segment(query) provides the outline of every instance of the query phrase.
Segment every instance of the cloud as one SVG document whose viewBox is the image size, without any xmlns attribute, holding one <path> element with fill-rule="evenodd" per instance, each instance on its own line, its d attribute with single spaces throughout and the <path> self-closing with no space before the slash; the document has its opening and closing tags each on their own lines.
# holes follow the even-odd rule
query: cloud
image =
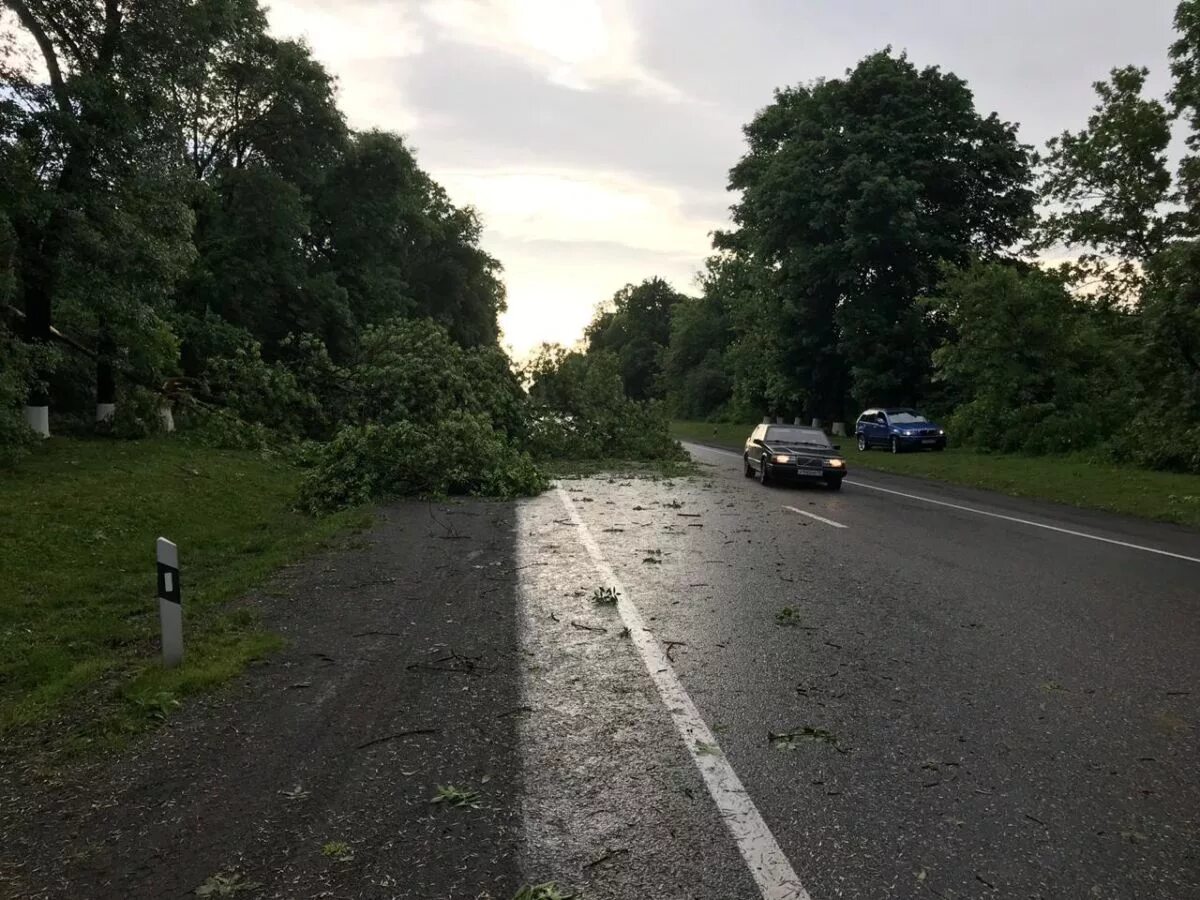
<svg viewBox="0 0 1200 900">
<path fill-rule="evenodd" d="M 572 344 L 582 333 L 595 308 L 621 286 L 656 275 L 686 289 L 710 249 L 709 233 L 721 223 L 694 212 L 693 197 L 678 190 L 618 174 L 573 169 L 511 169 L 440 170 L 438 176 L 457 202 L 473 204 L 484 222 L 483 245 L 503 263 L 509 309 L 502 319 L 503 340 L 518 359 L 544 341 Z"/>
<path fill-rule="evenodd" d="M 601 85 L 627 86 L 637 93 L 673 103 L 685 99 L 683 92 L 637 61 L 638 39 L 632 18 L 623 0 L 431 0 L 425 7 L 426 15 L 451 39 L 516 56 L 556 85 L 585 92 Z"/>
<path fill-rule="evenodd" d="M 421 55 L 427 45 L 420 22 L 406 15 L 401 6 L 382 0 L 331 4 L 315 0 L 276 0 L 266 9 L 271 33 L 279 38 L 302 39 L 308 43 L 314 55 L 339 81 L 339 104 L 352 126 L 360 129 L 381 128 L 410 132 L 419 124 L 420 118 L 406 101 L 397 65 Z"/>
<path fill-rule="evenodd" d="M 679 290 L 694 292 L 694 277 L 700 261 L 650 253 L 611 245 L 548 240 L 522 241 L 493 238 L 488 241 L 488 249 L 501 258 L 505 266 L 504 278 L 509 292 L 508 310 L 501 316 L 502 342 L 516 360 L 525 360 L 543 341 L 572 346 L 580 339 L 597 306 L 609 300 L 615 291 L 627 283 L 636 283 L 654 275 L 664 278 Z"/>
<path fill-rule="evenodd" d="M 701 257 L 709 247 L 708 232 L 719 226 L 719 221 L 691 217 L 685 212 L 686 198 L 675 189 L 622 176 L 586 170 L 517 169 L 505 170 L 441 170 L 437 175 L 457 202 L 471 204 L 479 211 L 489 235 L 518 240 L 550 240 L 622 246 L 655 253 L 693 259 Z"/>
</svg>

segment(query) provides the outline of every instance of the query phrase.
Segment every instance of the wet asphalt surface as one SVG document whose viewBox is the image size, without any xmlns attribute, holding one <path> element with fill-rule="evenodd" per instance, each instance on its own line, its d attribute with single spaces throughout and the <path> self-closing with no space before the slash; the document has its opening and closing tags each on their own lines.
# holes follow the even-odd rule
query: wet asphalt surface
<svg viewBox="0 0 1200 900">
<path fill-rule="evenodd" d="M 811 898 L 1200 898 L 1200 565 L 872 490 L 881 487 L 1200 558 L 1196 532 L 873 473 L 854 473 L 840 494 L 807 487 L 764 487 L 742 477 L 739 459 L 720 450 L 692 447 L 702 474 L 673 482 L 603 476 L 564 482 L 563 490 L 518 503 L 399 504 L 357 542 L 288 570 L 271 589 L 251 598 L 290 646 L 212 700 L 194 704 L 119 759 L 93 762 L 45 781 L 0 759 L 0 897 L 187 897 L 218 875 L 245 889 L 225 896 L 509 900 L 521 883 L 553 881 L 589 900 L 751 900 L 761 896 L 615 609 L 591 602 L 603 580 L 579 533 L 585 529 L 668 654 L 675 671 Z M 428 802 L 447 783 L 479 791 L 476 804 L 456 810 Z M 340 860 L 322 851 L 332 840 L 348 845 Z"/>
<path fill-rule="evenodd" d="M 871 484 L 1200 557 L 1200 538 L 1193 532 L 877 475 L 855 475 L 839 495 L 817 487 L 763 487 L 741 475 L 740 460 L 724 452 L 692 447 L 707 475 L 673 483 L 580 483 L 571 495 L 587 526 L 658 638 L 674 642 L 675 669 L 812 897 L 1010 897 L 1195 898 L 1200 890 L 1200 565 L 871 491 Z M 549 494 L 523 509 L 522 532 L 559 514 L 562 503 Z M 702 865 L 674 896 L 753 897 L 754 892 L 704 888 Z M 775 747 L 767 735 L 806 728 L 823 734 Z M 847 526 L 840 529 L 788 511 L 789 505 Z M 662 760 L 673 742 L 663 727 L 657 749 L 648 755 Z M 586 588 L 586 560 L 569 568 Z M 658 800 L 627 795 L 630 808 Z"/>
</svg>

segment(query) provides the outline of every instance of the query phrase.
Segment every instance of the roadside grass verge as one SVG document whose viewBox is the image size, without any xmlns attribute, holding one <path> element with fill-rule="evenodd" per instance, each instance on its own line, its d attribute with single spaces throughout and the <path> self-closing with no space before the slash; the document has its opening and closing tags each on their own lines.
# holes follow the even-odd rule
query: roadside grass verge
<svg viewBox="0 0 1200 900">
<path fill-rule="evenodd" d="M 0 686 L 0 746 L 16 751 L 35 743 L 52 753 L 110 747 L 166 718 L 189 695 L 218 686 L 281 644 L 279 638 L 264 631 L 255 610 L 228 604 L 281 566 L 322 545 L 342 530 L 366 526 L 371 516 L 360 509 L 316 520 L 293 510 L 301 473 L 278 458 L 252 453 L 215 450 L 165 438 L 134 442 L 57 439 L 48 441 L 14 471 L 0 473 Z M 173 672 L 160 668 L 154 542 L 161 534 L 180 545 L 186 662 Z"/>
<path fill-rule="evenodd" d="M 1200 476 L 1150 471 L 1099 461 L 1083 454 L 1051 456 L 984 453 L 954 446 L 941 453 L 928 452 L 893 455 L 881 450 L 859 453 L 852 436 L 835 440 L 845 452 L 852 477 L 855 467 L 928 478 L 998 492 L 1012 496 L 1038 499 L 1200 528 Z M 743 425 L 675 420 L 671 426 L 672 435 L 678 439 L 721 446 L 740 452 L 754 424 Z"/>
</svg>

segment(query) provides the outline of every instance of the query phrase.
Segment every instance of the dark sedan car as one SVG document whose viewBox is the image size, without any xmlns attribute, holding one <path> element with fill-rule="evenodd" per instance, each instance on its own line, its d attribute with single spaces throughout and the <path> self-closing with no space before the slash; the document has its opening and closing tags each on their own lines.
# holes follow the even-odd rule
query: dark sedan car
<svg viewBox="0 0 1200 900">
<path fill-rule="evenodd" d="M 744 475 L 757 478 L 765 485 L 775 479 L 790 479 L 823 483 L 833 490 L 840 490 L 846 471 L 845 460 L 821 429 L 797 426 L 761 424 L 755 429 L 746 442 L 744 454 Z"/>
<path fill-rule="evenodd" d="M 887 409 L 870 409 L 863 412 L 855 426 L 858 449 L 864 451 L 877 447 L 883 447 L 894 453 L 920 449 L 944 450 L 947 442 L 946 433 L 943 428 L 916 411 L 908 408 L 891 408 Z"/>
</svg>

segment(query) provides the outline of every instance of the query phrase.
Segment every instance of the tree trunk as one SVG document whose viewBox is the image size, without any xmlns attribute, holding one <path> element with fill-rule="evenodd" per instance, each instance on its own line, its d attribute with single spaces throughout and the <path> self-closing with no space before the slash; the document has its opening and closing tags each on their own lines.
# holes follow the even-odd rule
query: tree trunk
<svg viewBox="0 0 1200 900">
<path fill-rule="evenodd" d="M 113 362 L 117 350 L 115 341 L 105 319 L 101 318 L 99 325 L 99 336 L 97 348 L 96 383 L 96 424 L 110 423 L 115 414 L 116 394 L 116 383 Z"/>
<path fill-rule="evenodd" d="M 89 154 L 83 146 L 77 144 L 69 152 L 58 180 L 56 203 L 44 225 L 31 222 L 21 222 L 16 229 L 25 312 L 24 339 L 32 344 L 47 344 L 52 340 L 53 302 L 57 286 L 59 261 L 65 241 L 69 221 L 68 206 L 76 197 L 85 177 Z M 26 415 L 31 426 L 44 436 L 49 437 L 48 421 L 50 400 L 48 385 L 50 371 L 37 370 L 27 398 Z"/>
</svg>

